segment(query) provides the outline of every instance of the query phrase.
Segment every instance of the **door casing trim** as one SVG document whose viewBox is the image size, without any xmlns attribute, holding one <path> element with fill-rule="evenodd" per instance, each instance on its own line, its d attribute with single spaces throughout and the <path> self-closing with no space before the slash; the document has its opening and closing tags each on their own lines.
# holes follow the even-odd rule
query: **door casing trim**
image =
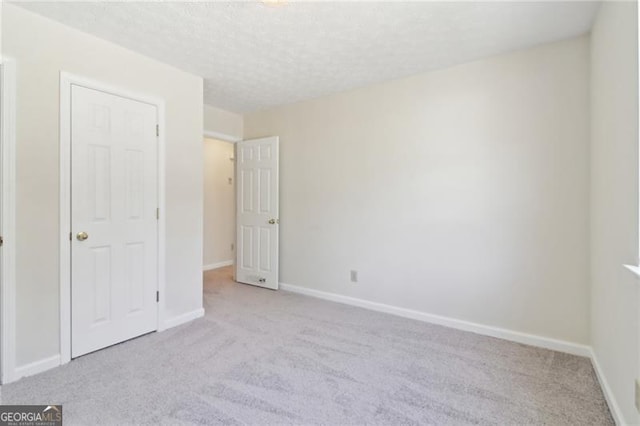
<svg viewBox="0 0 640 426">
<path fill-rule="evenodd" d="M 160 299 L 158 305 L 157 332 L 165 329 L 165 297 L 166 277 L 164 268 L 166 248 L 166 213 L 165 203 L 166 181 L 165 131 L 166 127 L 165 116 L 165 100 L 133 92 L 101 82 L 61 71 L 60 76 L 60 203 L 60 271 L 59 275 L 60 289 L 60 365 L 67 364 L 71 359 L 71 247 L 70 243 L 71 227 L 71 86 L 76 85 L 83 87 L 150 104 L 157 107 L 157 117 L 159 129 L 158 144 L 158 205 L 160 212 L 158 223 L 158 285 L 157 289 L 160 293 Z"/>
<path fill-rule="evenodd" d="M 204 137 L 209 138 L 220 140 L 225 142 L 234 143 L 238 142 L 242 140 L 242 138 L 224 133 L 213 131 L 208 130 L 204 130 L 203 135 L 204 133 Z"/>
<path fill-rule="evenodd" d="M 0 152 L 2 176 L 1 181 L 2 187 L 0 191 L 2 199 L 1 226 L 0 233 L 4 239 L 0 261 L 2 274 L 0 278 L 0 299 L 2 303 L 0 307 L 0 383 L 5 384 L 16 380 L 16 273 L 16 260 L 15 256 L 16 240 L 15 206 L 16 194 L 15 166 L 16 132 L 16 62 L 13 58 L 1 57 L 0 61 L 2 68 L 0 75 L 2 79 L 2 97 L 0 101 L 2 118 Z"/>
</svg>

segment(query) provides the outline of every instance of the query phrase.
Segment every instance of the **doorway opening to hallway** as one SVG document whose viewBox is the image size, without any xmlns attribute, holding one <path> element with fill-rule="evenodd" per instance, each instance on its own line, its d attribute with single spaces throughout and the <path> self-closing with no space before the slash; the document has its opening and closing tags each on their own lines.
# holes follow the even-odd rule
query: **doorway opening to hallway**
<svg viewBox="0 0 640 426">
<path fill-rule="evenodd" d="M 222 140 L 205 137 L 204 142 L 204 201 L 203 230 L 204 234 L 203 243 L 203 270 L 210 270 L 235 264 L 235 169 L 234 144 Z"/>
</svg>

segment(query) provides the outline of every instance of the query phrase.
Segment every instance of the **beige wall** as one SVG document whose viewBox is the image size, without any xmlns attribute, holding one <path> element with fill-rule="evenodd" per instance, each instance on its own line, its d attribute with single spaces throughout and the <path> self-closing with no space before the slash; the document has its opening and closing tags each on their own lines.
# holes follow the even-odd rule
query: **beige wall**
<svg viewBox="0 0 640 426">
<path fill-rule="evenodd" d="M 204 247 L 203 264 L 205 268 L 234 259 L 234 251 L 231 247 L 235 242 L 235 227 L 234 164 L 232 160 L 234 153 L 234 146 L 230 143 L 213 139 L 205 138 L 204 143 Z"/>
<path fill-rule="evenodd" d="M 202 79 L 36 15 L 12 5 L 4 4 L 2 20 L 2 54 L 14 57 L 17 62 L 17 256 L 17 365 L 20 366 L 59 354 L 59 295 L 58 268 L 59 256 L 59 171 L 58 160 L 59 72 L 64 71 L 106 83 L 127 90 L 164 99 L 166 103 L 166 262 L 167 291 L 164 296 L 169 318 L 202 308 L 202 128 Z"/>
<path fill-rule="evenodd" d="M 235 140 L 241 140 L 243 136 L 243 116 L 238 114 L 207 105 L 204 105 L 203 109 L 204 131 L 215 134 L 220 137 L 225 137 Z"/>
<path fill-rule="evenodd" d="M 245 138 L 280 135 L 281 151 L 281 282 L 571 342 L 589 343 L 588 249 L 589 213 L 589 40 L 583 37 L 327 97 L 246 115 Z M 359 284 L 349 283 L 350 269 L 359 270 Z"/>
<path fill-rule="evenodd" d="M 592 278 L 591 301 L 591 342 L 598 361 L 624 418 L 620 420 L 627 424 L 639 424 L 640 419 L 634 405 L 634 380 L 640 376 L 639 327 L 638 279 L 621 265 L 638 263 L 638 140 L 638 36 L 637 3 L 605 2 L 601 6 L 592 34 L 591 75 L 592 110 L 591 181 L 591 274 Z"/>
</svg>

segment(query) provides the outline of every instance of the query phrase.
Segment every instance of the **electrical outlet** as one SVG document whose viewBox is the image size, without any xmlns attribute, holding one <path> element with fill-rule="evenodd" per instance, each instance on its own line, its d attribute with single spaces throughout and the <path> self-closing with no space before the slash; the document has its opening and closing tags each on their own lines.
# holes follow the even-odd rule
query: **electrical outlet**
<svg viewBox="0 0 640 426">
<path fill-rule="evenodd" d="M 228 184 L 231 185 L 232 185 L 233 181 L 233 180 L 230 176 L 228 179 Z"/>
<path fill-rule="evenodd" d="M 234 246 L 233 242 L 230 246 L 232 252 L 234 250 Z"/>
<path fill-rule="evenodd" d="M 640 413 L 640 379 L 636 379 L 635 384 L 635 404 L 637 411 L 639 411 Z"/>
<path fill-rule="evenodd" d="M 350 273 L 350 278 L 351 282 L 358 282 L 358 272 L 355 270 L 351 270 Z"/>
</svg>

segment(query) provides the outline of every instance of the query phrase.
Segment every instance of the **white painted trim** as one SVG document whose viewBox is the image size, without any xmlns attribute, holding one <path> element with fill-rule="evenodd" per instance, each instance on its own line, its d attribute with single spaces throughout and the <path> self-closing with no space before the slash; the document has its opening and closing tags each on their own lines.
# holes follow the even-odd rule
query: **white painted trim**
<svg viewBox="0 0 640 426">
<path fill-rule="evenodd" d="M 204 316 L 205 313 L 204 308 L 199 308 L 199 309 L 176 316 L 165 320 L 161 329 L 159 330 L 162 331 L 187 323 L 196 319 Z"/>
<path fill-rule="evenodd" d="M 0 102 L 2 117 L 2 123 L 1 136 L 2 140 L 0 153 L 2 173 L 1 182 L 2 206 L 0 232 L 4 239 L 0 263 L 2 274 L 0 281 L 0 295 L 2 303 L 0 307 L 0 383 L 5 384 L 15 380 L 15 340 L 16 306 L 15 295 L 16 291 L 15 270 L 16 227 L 15 220 L 15 176 L 16 120 L 16 61 L 10 58 L 4 57 L 0 59 L 2 64 L 2 98 Z"/>
<path fill-rule="evenodd" d="M 59 260 L 60 264 L 59 273 L 60 345 L 60 363 L 65 364 L 71 360 L 71 324 L 70 283 L 71 275 L 70 264 L 71 260 L 69 236 L 71 232 L 70 223 L 71 218 L 70 205 L 70 187 L 71 183 L 70 174 L 70 151 L 71 127 L 70 123 L 71 117 L 70 107 L 71 101 L 71 82 L 63 72 L 60 76 L 60 95 L 59 151 L 59 196 L 60 200 L 59 227 Z"/>
<path fill-rule="evenodd" d="M 322 299 L 386 313 L 438 325 L 498 338 L 529 345 L 586 357 L 590 357 L 590 346 L 520 332 L 476 323 L 394 306 L 327 292 L 310 289 L 290 284 L 280 283 L 280 289 Z"/>
<path fill-rule="evenodd" d="M 234 143 L 242 140 L 242 138 L 240 137 L 234 136 L 219 132 L 207 130 L 203 130 L 205 131 L 203 133 L 205 137 L 208 137 L 220 140 L 227 142 Z"/>
<path fill-rule="evenodd" d="M 16 369 L 16 380 L 25 377 L 34 375 L 51 369 L 60 366 L 61 362 L 60 355 L 55 355 L 50 357 L 21 366 Z"/>
<path fill-rule="evenodd" d="M 158 322 L 157 331 L 161 330 L 166 316 L 166 219 L 167 215 L 166 198 L 166 127 L 165 103 L 164 100 L 157 100 L 157 107 L 159 130 L 158 145 L 158 206 L 160 210 L 158 222 L 158 289 L 159 293 L 158 312 Z"/>
<path fill-rule="evenodd" d="M 624 264 L 623 266 L 633 273 L 637 276 L 640 276 L 640 266 Z"/>
<path fill-rule="evenodd" d="M 14 381 L 24 377 L 31 376 L 57 367 L 63 364 L 61 357 L 61 355 L 56 355 L 21 366 L 15 369 L 15 372 L 13 376 Z M 179 315 L 164 321 L 162 325 L 158 330 L 161 331 L 184 324 L 196 319 L 204 316 L 205 312 L 203 308 L 193 311 L 180 315 Z"/>
<path fill-rule="evenodd" d="M 233 265 L 234 261 L 232 260 L 225 260 L 227 261 L 223 261 L 206 265 L 203 266 L 203 271 L 207 271 L 227 266 Z"/>
<path fill-rule="evenodd" d="M 165 101 L 162 99 L 132 92 L 97 81 L 75 75 L 62 71 L 60 75 L 60 223 L 60 269 L 59 273 L 60 289 L 60 364 L 65 364 L 71 360 L 71 271 L 70 267 L 71 259 L 69 236 L 71 232 L 70 178 L 71 156 L 71 86 L 76 85 L 108 93 L 146 103 L 156 106 L 160 133 L 158 140 L 158 205 L 160 209 L 160 217 L 158 223 L 158 290 L 160 294 L 160 301 L 158 305 L 158 314 L 157 327 L 159 331 L 164 323 L 165 311 L 164 296 L 166 292 L 165 254 L 166 240 L 166 202 L 165 198 L 166 176 L 165 134 L 166 130 L 165 113 Z"/>
<path fill-rule="evenodd" d="M 594 350 L 589 348 L 592 364 L 606 400 L 615 423 L 620 426 L 625 424 L 623 415 L 621 410 L 609 385 L 603 370 L 600 365 Z"/>
</svg>

